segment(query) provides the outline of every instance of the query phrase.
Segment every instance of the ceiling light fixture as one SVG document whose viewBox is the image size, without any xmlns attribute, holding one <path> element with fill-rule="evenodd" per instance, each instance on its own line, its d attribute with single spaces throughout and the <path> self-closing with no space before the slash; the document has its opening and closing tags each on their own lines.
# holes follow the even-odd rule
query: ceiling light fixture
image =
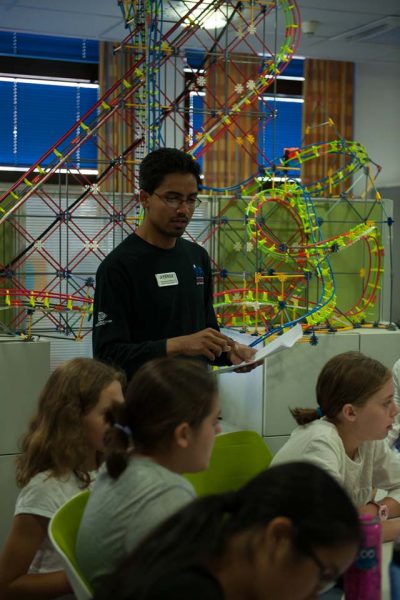
<svg viewBox="0 0 400 600">
<path fill-rule="evenodd" d="M 303 33 L 308 36 L 310 36 L 314 35 L 319 25 L 319 21 L 314 20 L 311 20 L 307 21 L 302 21 L 301 23 L 301 27 L 302 33 Z"/>
<path fill-rule="evenodd" d="M 351 29 L 345 32 L 329 38 L 332 41 L 342 39 L 349 41 L 361 41 L 375 38 L 392 30 L 396 29 L 400 29 L 400 16 L 396 15 L 391 15 L 369 23 L 368 24 Z"/>
<path fill-rule="evenodd" d="M 188 17 L 184 21 L 184 25 L 189 26 L 195 24 L 204 29 L 210 30 L 215 29 L 221 29 L 227 24 L 228 20 L 231 16 L 234 9 L 230 4 L 223 4 L 218 8 L 214 8 L 212 0 L 207 0 L 201 3 L 201 7 L 193 8 L 189 13 Z M 184 11 L 188 10 L 187 4 L 185 2 Z M 179 10 L 182 16 L 182 9 Z"/>
<path fill-rule="evenodd" d="M 205 29 L 219 29 L 225 26 L 227 22 L 227 18 L 224 14 L 221 9 L 217 9 L 204 19 L 200 24 L 201 27 Z"/>
</svg>

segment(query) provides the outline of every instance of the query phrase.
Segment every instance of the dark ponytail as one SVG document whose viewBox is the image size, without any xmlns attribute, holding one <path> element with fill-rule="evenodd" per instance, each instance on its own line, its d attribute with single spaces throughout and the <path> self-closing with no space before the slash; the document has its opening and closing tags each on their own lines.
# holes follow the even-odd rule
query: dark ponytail
<svg viewBox="0 0 400 600">
<path fill-rule="evenodd" d="M 109 474 L 113 479 L 117 479 L 127 466 L 130 453 L 128 450 L 132 447 L 132 441 L 129 427 L 124 424 L 125 414 L 125 409 L 123 404 L 116 404 L 111 412 L 106 415 L 106 419 L 111 427 L 106 431 L 104 439 L 105 451 L 105 458 L 107 470 Z"/>
<path fill-rule="evenodd" d="M 204 419 L 210 414 L 218 390 L 215 378 L 202 363 L 178 358 L 160 358 L 145 363 L 134 375 L 128 387 L 125 404 L 116 406 L 109 416 L 110 427 L 105 438 L 105 459 L 108 472 L 111 477 L 118 478 L 125 469 L 134 450 L 146 454 L 158 450 L 168 451 L 172 441 L 176 427 L 181 423 L 186 422 L 194 429 L 198 428 Z"/>
<path fill-rule="evenodd" d="M 293 417 L 298 425 L 304 425 L 309 423 L 320 418 L 317 409 L 308 409 L 296 408 L 294 409 L 289 409 Z"/>
<path fill-rule="evenodd" d="M 173 570 L 179 570 L 189 566 L 205 566 L 215 559 L 223 558 L 230 539 L 236 534 L 247 531 L 254 532 L 264 527 L 277 516 L 286 516 L 293 524 L 294 536 L 292 542 L 295 549 L 306 554 L 316 546 L 332 547 L 338 544 L 360 543 L 360 531 L 357 511 L 343 488 L 327 473 L 315 465 L 297 462 L 275 466 L 261 473 L 238 491 L 199 498 L 165 521 L 142 542 L 115 575 L 110 587 L 100 593 L 95 600 L 104 600 L 111 597 L 115 600 L 146 600 L 148 594 L 161 577 Z"/>
</svg>

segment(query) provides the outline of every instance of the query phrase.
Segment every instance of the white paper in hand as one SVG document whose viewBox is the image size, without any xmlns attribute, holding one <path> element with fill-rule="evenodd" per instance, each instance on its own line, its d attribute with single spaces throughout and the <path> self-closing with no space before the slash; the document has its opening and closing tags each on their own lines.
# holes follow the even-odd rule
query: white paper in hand
<svg viewBox="0 0 400 600">
<path fill-rule="evenodd" d="M 301 325 L 298 322 L 295 326 L 276 338 L 261 349 L 257 351 L 251 362 L 243 362 L 239 364 L 221 368 L 213 371 L 216 374 L 226 373 L 245 366 L 249 366 L 257 362 L 264 360 L 269 356 L 287 348 L 291 347 L 302 337 L 303 333 Z"/>
</svg>

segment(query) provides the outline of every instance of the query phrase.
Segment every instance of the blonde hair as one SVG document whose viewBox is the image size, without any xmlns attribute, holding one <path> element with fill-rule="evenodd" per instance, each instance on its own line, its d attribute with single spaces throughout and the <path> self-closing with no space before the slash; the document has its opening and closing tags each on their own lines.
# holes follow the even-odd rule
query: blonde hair
<svg viewBox="0 0 400 600">
<path fill-rule="evenodd" d="M 391 371 L 380 362 L 357 351 L 349 351 L 334 356 L 325 364 L 320 373 L 317 381 L 316 390 L 317 403 L 322 413 L 318 413 L 318 409 L 295 408 L 290 410 L 297 423 L 301 425 L 306 424 L 319 418 L 322 414 L 332 420 L 336 418 L 345 404 L 352 404 L 356 406 L 364 406 L 369 398 L 382 388 L 391 377 Z"/>
<path fill-rule="evenodd" d="M 60 476 L 72 471 L 82 482 L 85 488 L 90 482 L 90 474 L 84 467 L 89 449 L 86 440 L 82 418 L 95 407 L 103 390 L 115 380 L 124 385 L 124 375 L 112 367 L 93 359 L 85 358 L 76 358 L 59 365 L 50 376 L 39 397 L 37 414 L 32 418 L 27 432 L 21 440 L 21 454 L 17 459 L 17 484 L 21 487 L 25 486 L 34 475 L 47 470 L 54 476 Z"/>
</svg>

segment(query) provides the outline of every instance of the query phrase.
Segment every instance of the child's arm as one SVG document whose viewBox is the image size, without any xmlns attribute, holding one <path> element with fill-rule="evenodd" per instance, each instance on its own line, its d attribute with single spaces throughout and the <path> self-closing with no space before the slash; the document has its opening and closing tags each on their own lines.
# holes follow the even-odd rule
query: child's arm
<svg viewBox="0 0 400 600">
<path fill-rule="evenodd" d="M 388 520 L 384 520 L 381 522 L 382 526 L 382 541 L 384 542 L 393 541 L 396 537 L 400 536 L 400 520 L 394 518 L 400 516 L 400 504 L 394 499 L 390 497 L 385 497 L 375 504 L 376 503 L 369 503 L 358 508 L 360 514 L 368 514 L 374 516 L 379 516 L 379 508 L 377 504 L 388 507 Z"/>
<path fill-rule="evenodd" d="M 28 574 L 29 567 L 35 555 L 47 533 L 49 519 L 41 516 L 30 514 L 20 514 L 14 517 L 9 535 L 0 556 L 0 599 L 5 600 L 49 600 L 65 594 L 71 593 L 71 588 L 64 571 L 60 571 L 43 574 Z"/>
<path fill-rule="evenodd" d="M 389 496 L 388 496 L 378 501 L 380 505 L 386 505 L 388 509 L 388 517 L 389 519 L 393 518 L 400 517 L 400 506 L 399 502 L 395 499 Z"/>
<path fill-rule="evenodd" d="M 381 440 L 374 443 L 373 474 L 373 479 L 372 484 L 375 489 L 386 491 L 387 496 L 379 499 L 378 504 L 387 506 L 388 512 L 388 520 L 382 521 L 382 531 L 383 541 L 391 541 L 396 537 L 400 535 L 400 520 L 395 518 L 400 516 L 400 456 L 398 452 L 391 449 L 385 440 Z M 360 508 L 360 512 L 368 513 L 377 516 L 380 508 L 373 503 L 369 503 L 365 506 Z"/>
</svg>

